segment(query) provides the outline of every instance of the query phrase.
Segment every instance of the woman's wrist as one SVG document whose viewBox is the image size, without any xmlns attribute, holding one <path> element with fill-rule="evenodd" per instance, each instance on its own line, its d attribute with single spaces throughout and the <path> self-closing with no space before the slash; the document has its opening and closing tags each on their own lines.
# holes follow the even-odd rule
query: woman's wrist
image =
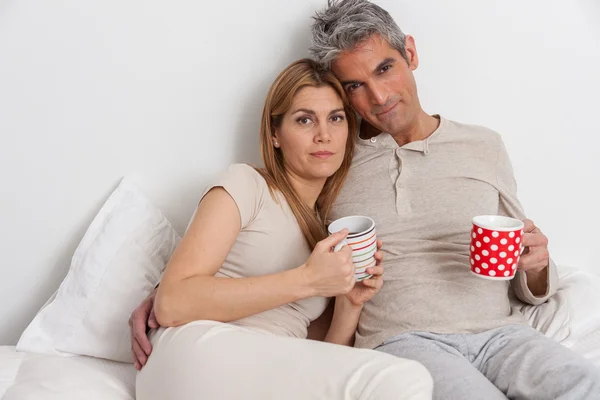
<svg viewBox="0 0 600 400">
<path fill-rule="evenodd" d="M 345 295 L 338 295 L 335 299 L 335 303 L 334 312 L 330 328 L 325 338 L 326 342 L 334 343 L 348 346 L 352 346 L 354 341 L 354 337 L 362 309 L 362 305 L 358 305 L 352 304 Z"/>
<path fill-rule="evenodd" d="M 339 307 L 345 312 L 358 313 L 359 315 L 362 310 L 363 306 L 363 304 L 354 304 L 345 296 L 347 295 L 338 295 L 336 298 L 336 308 Z"/>
<path fill-rule="evenodd" d="M 317 290 L 315 288 L 308 272 L 304 264 L 299 267 L 286 271 L 290 279 L 291 284 L 293 285 L 296 296 L 300 299 L 318 296 Z"/>
</svg>

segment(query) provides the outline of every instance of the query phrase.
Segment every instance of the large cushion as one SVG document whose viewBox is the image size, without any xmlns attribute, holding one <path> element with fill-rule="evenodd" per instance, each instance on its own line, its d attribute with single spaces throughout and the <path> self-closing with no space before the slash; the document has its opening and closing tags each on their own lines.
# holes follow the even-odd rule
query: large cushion
<svg viewBox="0 0 600 400">
<path fill-rule="evenodd" d="M 47 354 L 70 354 L 85 355 L 123 362 L 132 362 L 128 320 L 131 313 L 158 282 L 167 262 L 180 239 L 165 217 L 130 180 L 124 179 L 103 206 L 91 224 L 73 256 L 68 274 L 56 292 L 43 307 L 23 333 L 17 345 L 17 350 Z"/>
</svg>

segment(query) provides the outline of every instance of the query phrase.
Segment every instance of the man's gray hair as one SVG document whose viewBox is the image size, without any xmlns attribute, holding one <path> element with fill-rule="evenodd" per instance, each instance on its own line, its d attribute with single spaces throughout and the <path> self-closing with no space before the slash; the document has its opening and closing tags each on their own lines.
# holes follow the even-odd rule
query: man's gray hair
<svg viewBox="0 0 600 400">
<path fill-rule="evenodd" d="M 309 50 L 314 59 L 329 69 L 331 64 L 342 52 L 353 50 L 357 45 L 375 34 L 379 34 L 394 48 L 399 51 L 404 59 L 408 62 L 405 47 L 405 36 L 388 12 L 379 6 L 367 0 L 328 0 L 328 6 L 324 9 L 315 13 L 312 29 L 312 43 Z"/>
</svg>

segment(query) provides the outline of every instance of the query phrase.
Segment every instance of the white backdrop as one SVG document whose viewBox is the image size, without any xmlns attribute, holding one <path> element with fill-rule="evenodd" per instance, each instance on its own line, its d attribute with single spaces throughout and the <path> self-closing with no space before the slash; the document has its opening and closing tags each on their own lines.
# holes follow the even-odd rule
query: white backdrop
<svg viewBox="0 0 600 400">
<path fill-rule="evenodd" d="M 138 0 L 126 1 L 107 0 L 38 2 L 29 0 L 3 0 L 0 9 L 0 344 L 14 344 L 25 326 L 65 276 L 72 253 L 98 209 L 122 177 L 130 174 L 181 233 L 203 188 L 213 174 L 233 161 L 258 162 L 257 129 L 263 99 L 271 81 L 287 63 L 307 55 L 312 10 L 325 4 L 325 0 L 239 0 L 215 2 Z M 600 275 L 596 254 L 600 216 L 596 198 L 600 172 L 598 101 L 600 90 L 600 4 L 595 0 L 511 0 L 482 2 L 475 0 L 392 0 L 378 2 L 392 13 L 405 32 L 415 35 L 421 63 L 416 75 L 425 111 L 460 121 L 487 125 L 503 134 L 514 163 L 521 198 L 528 213 L 551 239 L 551 254 L 560 264 L 580 267 Z"/>
</svg>

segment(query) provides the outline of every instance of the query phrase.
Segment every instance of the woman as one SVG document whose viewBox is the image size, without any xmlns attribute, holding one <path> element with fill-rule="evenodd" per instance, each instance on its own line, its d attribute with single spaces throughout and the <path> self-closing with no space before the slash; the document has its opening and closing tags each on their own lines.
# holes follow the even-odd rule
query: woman
<svg viewBox="0 0 600 400">
<path fill-rule="evenodd" d="M 261 124 L 261 151 L 265 169 L 255 169 L 245 165 L 234 165 L 206 190 L 187 231 L 169 263 L 156 296 L 154 309 L 160 328 L 153 336 L 153 353 L 137 377 L 137 396 L 139 400 L 177 398 L 239 399 L 344 398 L 429 398 L 431 390 L 430 376 L 420 364 L 367 350 L 361 350 L 306 340 L 308 326 L 325 311 L 328 297 L 336 297 L 331 324 L 324 338 L 326 342 L 351 346 L 362 307 L 382 286 L 381 253 L 377 253 L 378 264 L 369 270 L 373 277 L 356 285 L 350 249 L 346 246 L 334 254 L 330 248 L 347 236 L 346 230 L 327 237 L 324 222 L 348 172 L 353 154 L 355 123 L 354 116 L 340 84 L 331 73 L 310 60 L 300 60 L 287 67 L 274 82 L 266 99 Z"/>
</svg>

